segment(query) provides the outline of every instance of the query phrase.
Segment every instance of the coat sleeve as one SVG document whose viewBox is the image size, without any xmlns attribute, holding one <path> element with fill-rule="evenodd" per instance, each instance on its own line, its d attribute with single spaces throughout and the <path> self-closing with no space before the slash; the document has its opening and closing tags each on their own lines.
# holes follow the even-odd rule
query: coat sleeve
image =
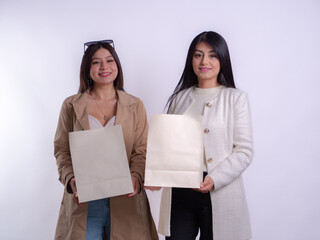
<svg viewBox="0 0 320 240">
<path fill-rule="evenodd" d="M 72 194 L 72 190 L 68 187 L 68 183 L 70 179 L 74 176 L 69 145 L 69 138 L 68 134 L 73 131 L 73 125 L 72 106 L 65 100 L 62 105 L 59 118 L 58 123 L 54 140 L 54 155 L 56 158 L 56 162 L 58 170 L 59 177 L 59 181 L 66 187 L 68 192 Z"/>
<path fill-rule="evenodd" d="M 168 108 L 167 113 L 168 114 L 175 114 L 178 96 L 179 97 L 181 96 L 177 95 L 173 98 L 173 99 L 171 103 Z"/>
<path fill-rule="evenodd" d="M 137 177 L 139 181 L 141 186 L 143 185 L 144 181 L 145 166 L 146 156 L 147 138 L 148 126 L 146 111 L 143 102 L 139 100 L 138 104 L 137 105 L 137 118 L 135 130 L 134 135 L 134 139 L 131 157 L 130 160 L 130 171 L 132 175 Z"/>
<path fill-rule="evenodd" d="M 242 173 L 250 164 L 252 159 L 253 151 L 253 146 L 251 121 L 249 105 L 247 95 L 242 92 L 235 101 L 234 105 L 233 134 L 233 149 L 231 154 L 225 158 L 222 162 L 215 166 L 211 172 L 209 172 L 209 176 L 213 179 L 214 183 L 214 190 L 217 190 L 230 183 L 242 174 Z"/>
<path fill-rule="evenodd" d="M 174 114 L 175 104 L 175 98 L 172 103 L 168 109 L 167 114 Z"/>
</svg>

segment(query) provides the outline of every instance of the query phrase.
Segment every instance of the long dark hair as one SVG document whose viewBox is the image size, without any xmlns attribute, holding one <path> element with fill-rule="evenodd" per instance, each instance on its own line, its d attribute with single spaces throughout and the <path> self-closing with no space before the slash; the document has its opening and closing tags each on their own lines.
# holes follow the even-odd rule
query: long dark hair
<svg viewBox="0 0 320 240">
<path fill-rule="evenodd" d="M 97 44 L 91 45 L 87 48 L 83 56 L 81 64 L 80 73 L 80 82 L 79 93 L 82 93 L 88 90 L 92 91 L 94 84 L 94 83 L 90 76 L 90 70 L 92 58 L 96 51 L 100 49 L 100 48 L 104 48 L 108 50 L 110 52 L 114 59 L 116 63 L 118 70 L 118 74 L 116 78 L 113 83 L 115 89 L 124 91 L 123 84 L 123 74 L 122 69 L 119 58 L 113 47 L 110 45 L 111 44 L 98 42 Z"/>
<path fill-rule="evenodd" d="M 194 38 L 189 48 L 186 61 L 185 67 L 179 82 L 174 90 L 173 94 L 168 99 L 167 105 L 171 106 L 172 102 L 178 93 L 183 90 L 191 87 L 198 84 L 198 79 L 196 75 L 193 70 L 192 61 L 194 52 L 196 47 L 198 43 L 203 42 L 207 43 L 212 47 L 215 52 L 220 63 L 220 71 L 218 75 L 218 82 L 219 84 L 227 87 L 236 88 L 235 86 L 230 58 L 228 47 L 226 42 L 224 38 L 219 34 L 215 32 L 211 31 L 207 31 L 201 33 Z"/>
</svg>

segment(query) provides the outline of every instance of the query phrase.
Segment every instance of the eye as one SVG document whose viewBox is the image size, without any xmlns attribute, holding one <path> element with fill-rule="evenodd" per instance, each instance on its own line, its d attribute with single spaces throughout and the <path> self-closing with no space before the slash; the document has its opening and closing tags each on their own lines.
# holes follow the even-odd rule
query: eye
<svg viewBox="0 0 320 240">
<path fill-rule="evenodd" d="M 112 59 L 108 59 L 107 62 L 110 63 L 115 61 Z"/>
<path fill-rule="evenodd" d="M 101 62 L 97 61 L 93 61 L 92 64 L 93 65 L 99 64 Z"/>
<path fill-rule="evenodd" d="M 195 53 L 194 56 L 196 58 L 198 58 L 202 56 L 203 55 L 199 53 Z"/>
</svg>

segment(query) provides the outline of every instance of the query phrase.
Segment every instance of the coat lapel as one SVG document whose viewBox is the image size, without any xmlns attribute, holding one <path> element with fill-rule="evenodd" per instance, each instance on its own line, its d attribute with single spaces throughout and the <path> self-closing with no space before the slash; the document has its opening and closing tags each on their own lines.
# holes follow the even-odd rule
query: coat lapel
<svg viewBox="0 0 320 240">
<path fill-rule="evenodd" d="M 125 120 L 128 116 L 124 116 L 131 112 L 130 109 L 132 102 L 129 101 L 127 97 L 124 96 L 125 93 L 123 91 L 117 90 L 116 89 L 118 97 L 117 109 L 116 114 L 115 125 L 120 124 L 124 121 L 121 120 Z"/>
<path fill-rule="evenodd" d="M 84 130 L 90 130 L 89 119 L 88 121 L 87 103 L 87 94 L 85 91 L 79 98 L 73 102 L 72 103 L 74 110 L 74 111 L 76 115 L 76 119 L 77 119 Z"/>
<path fill-rule="evenodd" d="M 191 94 L 190 94 L 193 88 L 189 89 L 185 92 L 183 101 L 180 101 L 177 106 L 175 112 L 174 110 L 174 114 L 182 114 L 182 115 L 186 113 L 189 108 L 191 108 L 191 106 L 195 100 L 194 99 Z"/>
</svg>

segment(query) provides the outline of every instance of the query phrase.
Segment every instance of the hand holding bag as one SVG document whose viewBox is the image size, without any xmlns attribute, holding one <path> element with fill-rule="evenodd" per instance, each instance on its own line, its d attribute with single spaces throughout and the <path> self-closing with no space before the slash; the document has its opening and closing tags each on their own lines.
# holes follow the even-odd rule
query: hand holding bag
<svg viewBox="0 0 320 240">
<path fill-rule="evenodd" d="M 202 181 L 202 177 L 203 173 L 202 169 L 203 157 L 203 139 L 202 116 L 172 115 L 174 114 L 157 114 L 150 117 L 148 137 L 146 161 L 145 180 L 145 186 L 176 187 L 195 188 L 199 188 Z"/>
<path fill-rule="evenodd" d="M 126 152 L 121 125 L 115 125 L 107 128 L 103 128 L 92 130 L 69 132 L 69 139 L 70 149 L 73 166 L 79 199 L 79 203 L 94 200 L 126 194 L 133 192 L 132 182 Z"/>
</svg>

